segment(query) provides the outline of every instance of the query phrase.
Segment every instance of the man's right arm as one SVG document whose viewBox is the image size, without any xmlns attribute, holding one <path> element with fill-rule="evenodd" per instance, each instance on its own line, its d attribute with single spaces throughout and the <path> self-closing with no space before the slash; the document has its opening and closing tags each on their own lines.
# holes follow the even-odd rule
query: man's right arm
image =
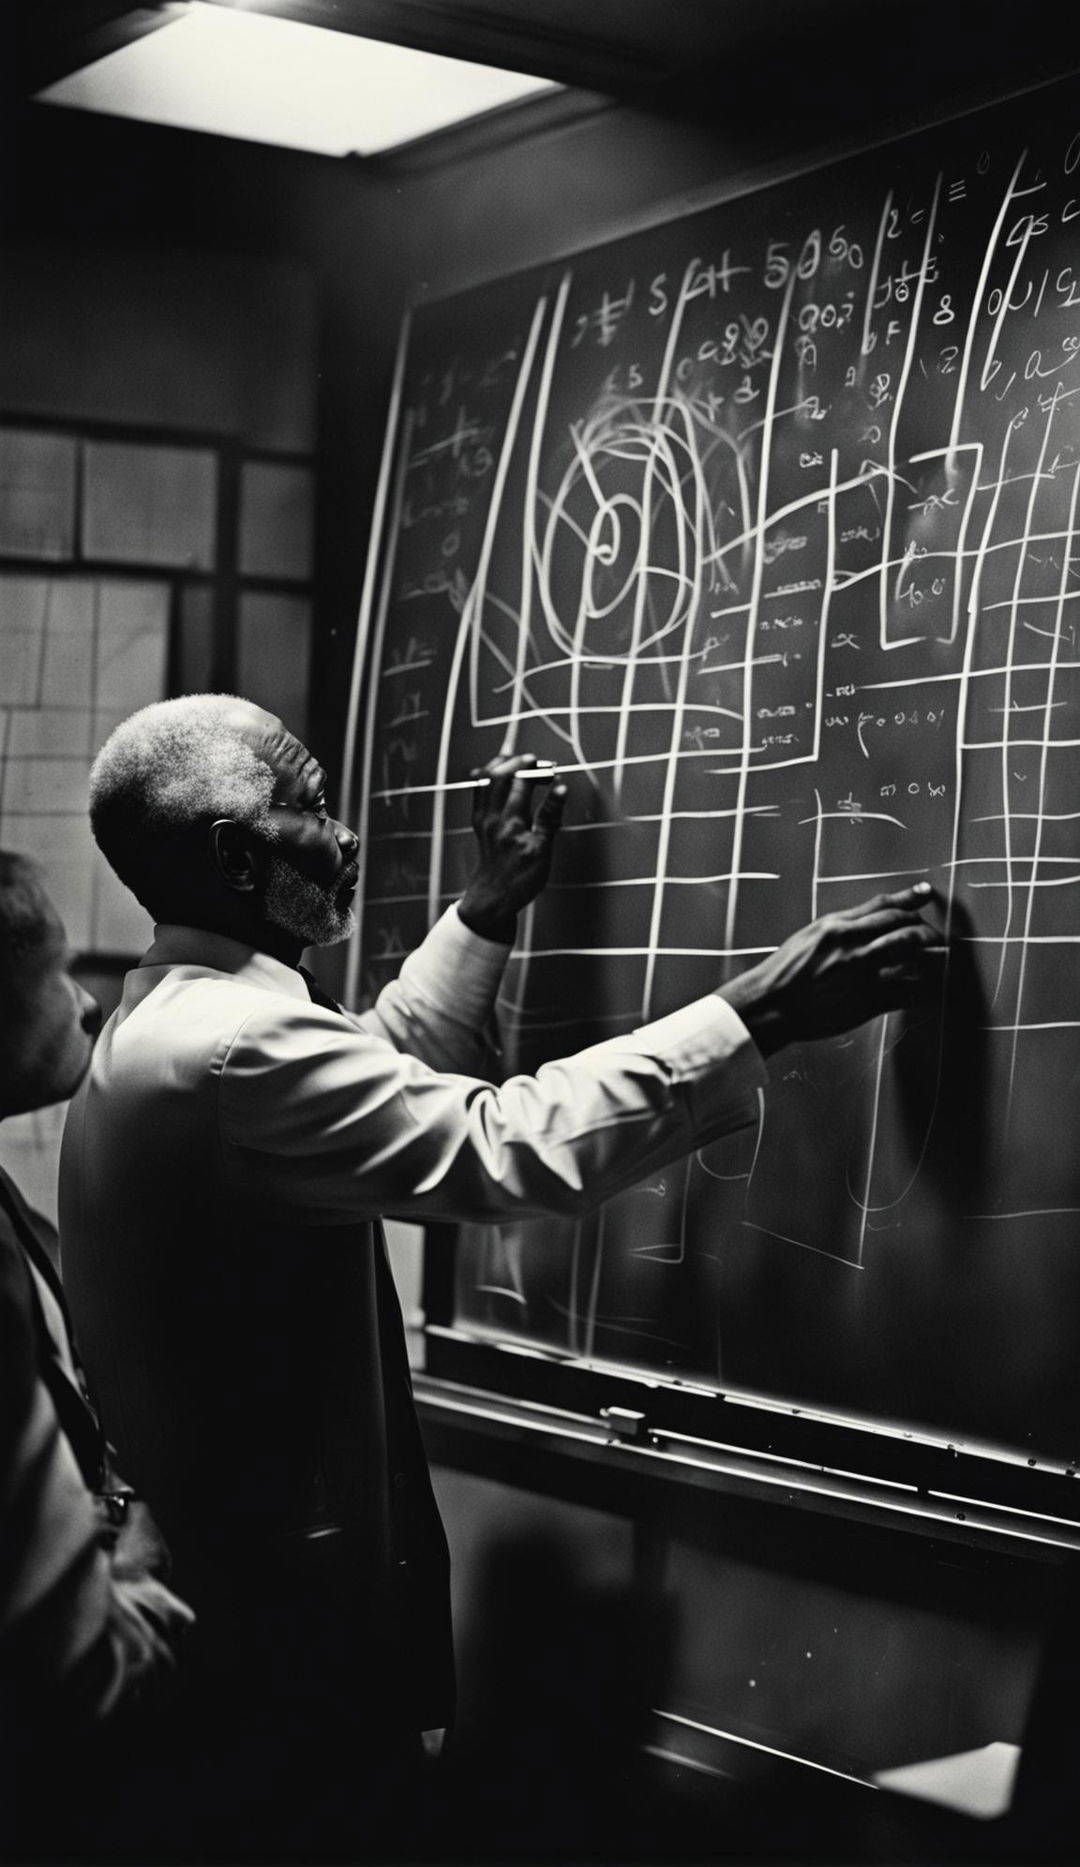
<svg viewBox="0 0 1080 1867">
<path fill-rule="evenodd" d="M 845 915 L 830 915 L 797 934 L 740 981 L 638 1029 L 494 1086 L 469 1076 L 439 1072 L 324 1015 L 274 1007 L 249 1018 L 231 1042 L 218 1093 L 222 1149 L 237 1193 L 316 1224 L 391 1212 L 404 1218 L 495 1221 L 552 1212 L 581 1215 L 655 1170 L 753 1119 L 766 1075 L 761 1053 L 802 1038 L 838 1033 L 892 1008 L 940 979 L 941 941 L 917 911 L 929 898 L 908 892 Z"/>
<path fill-rule="evenodd" d="M 921 916 L 934 897 L 930 884 L 922 883 L 898 892 L 876 896 L 852 909 L 823 916 L 789 937 L 771 955 L 720 989 L 720 994 L 739 1014 L 763 1056 L 791 1043 L 841 1034 L 870 1018 L 909 1006 L 921 995 L 940 986 L 946 951 L 942 936 Z"/>
</svg>

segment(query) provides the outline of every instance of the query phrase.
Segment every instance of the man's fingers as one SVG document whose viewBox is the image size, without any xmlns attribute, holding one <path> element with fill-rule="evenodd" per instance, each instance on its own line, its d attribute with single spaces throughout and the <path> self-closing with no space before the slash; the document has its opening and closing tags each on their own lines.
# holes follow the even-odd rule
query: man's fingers
<svg viewBox="0 0 1080 1867">
<path fill-rule="evenodd" d="M 484 765 L 474 769 L 470 775 L 475 778 L 497 778 L 511 780 L 518 771 L 525 769 L 532 769 L 541 764 L 550 764 L 551 760 L 541 760 L 538 755 L 531 753 L 520 753 L 516 754 L 499 754 L 487 761 Z"/>
<path fill-rule="evenodd" d="M 928 937 L 935 940 L 940 939 L 939 933 L 916 910 L 885 907 L 864 914 L 848 916 L 842 913 L 834 917 L 844 946 L 857 948 L 864 947 L 876 939 L 919 929 Z"/>
<path fill-rule="evenodd" d="M 520 766 L 511 776 L 503 809 L 505 815 L 521 817 L 527 824 L 532 822 L 535 800 L 534 795 L 542 780 L 530 774 L 537 771 L 539 761 L 534 757 L 530 757 L 528 764 Z"/>
<path fill-rule="evenodd" d="M 536 807 L 532 826 L 548 836 L 552 836 L 559 828 L 562 818 L 567 795 L 566 785 L 559 783 L 552 783 L 543 792 Z M 534 789 L 540 789 L 538 784 Z"/>
<path fill-rule="evenodd" d="M 882 932 L 877 938 L 870 940 L 864 949 L 864 955 L 871 964 L 887 965 L 905 962 L 913 965 L 921 959 L 933 963 L 946 955 L 948 949 L 937 932 L 925 922 L 914 922 Z"/>
<path fill-rule="evenodd" d="M 937 900 L 936 894 L 931 884 L 920 882 L 902 890 L 876 895 L 850 909 L 839 911 L 839 918 L 846 920 L 862 919 L 887 910 L 923 912 Z"/>
<path fill-rule="evenodd" d="M 518 761 L 499 758 L 489 761 L 484 773 L 489 783 L 477 792 L 477 805 L 488 816 L 499 814 L 505 809 L 514 774 L 518 767 Z"/>
<path fill-rule="evenodd" d="M 511 753 L 507 751 L 500 751 L 482 764 L 474 767 L 469 775 L 475 778 L 490 777 L 497 772 L 507 771 L 512 773 L 519 765 L 537 762 L 537 755 L 530 753 Z"/>
<path fill-rule="evenodd" d="M 474 793 L 473 807 L 474 823 L 484 817 L 501 814 L 505 807 L 515 772 L 520 762 L 519 758 L 509 759 L 500 756 L 490 760 L 472 775 L 478 780 L 487 780 Z"/>
<path fill-rule="evenodd" d="M 474 814 L 481 808 L 485 815 L 498 815 L 509 809 L 528 818 L 532 807 L 528 800 L 529 781 L 521 779 L 520 774 L 551 763 L 532 753 L 521 753 L 509 755 L 498 755 L 470 774 L 476 780 L 486 779 L 487 783 L 476 791 L 474 803 Z"/>
<path fill-rule="evenodd" d="M 923 996 L 932 994 L 942 987 L 948 950 L 933 930 L 922 924 L 896 930 L 875 940 L 866 948 L 864 957 L 881 997 L 882 1010 L 903 1009 Z"/>
</svg>

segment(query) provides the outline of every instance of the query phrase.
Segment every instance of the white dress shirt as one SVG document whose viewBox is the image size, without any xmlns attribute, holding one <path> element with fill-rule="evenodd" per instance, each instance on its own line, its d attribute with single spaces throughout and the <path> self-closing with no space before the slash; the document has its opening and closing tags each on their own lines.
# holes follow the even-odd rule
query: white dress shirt
<svg viewBox="0 0 1080 1867">
<path fill-rule="evenodd" d="M 410 1501 L 426 1490 L 400 1325 L 375 1222 L 382 1213 L 418 1220 L 504 1220 L 549 1212 L 581 1214 L 660 1167 L 753 1118 L 765 1067 L 738 1015 L 714 994 L 628 1034 L 496 1085 L 483 1039 L 510 949 L 471 934 L 451 907 L 366 1014 L 348 1017 L 313 1004 L 297 971 L 227 937 L 188 927 L 162 925 L 99 1038 L 89 1072 L 67 1115 L 59 1180 L 64 1272 L 83 1354 L 125 1469 L 150 1502 L 176 1555 L 176 1587 L 199 1607 L 197 1576 L 187 1585 L 184 1552 L 213 1523 L 270 1531 L 322 1520 L 351 1526 L 372 1547 L 372 1578 L 421 1560 L 434 1535 L 431 1506 Z M 437 1706 L 420 1724 L 445 1722 Z"/>
</svg>

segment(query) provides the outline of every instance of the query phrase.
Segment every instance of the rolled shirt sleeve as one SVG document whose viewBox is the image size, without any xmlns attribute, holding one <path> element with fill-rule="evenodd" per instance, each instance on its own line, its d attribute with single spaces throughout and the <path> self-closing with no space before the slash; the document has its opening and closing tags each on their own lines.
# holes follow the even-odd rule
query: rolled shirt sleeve
<svg viewBox="0 0 1080 1867">
<path fill-rule="evenodd" d="M 357 1028 L 384 1039 L 438 1070 L 458 1071 L 490 1079 L 498 1073 L 497 1054 L 490 1040 L 496 999 L 511 948 L 476 935 L 463 924 L 455 903 L 440 917 L 419 947 L 405 958 L 398 977 L 385 986 L 370 1010 L 350 1018 Z"/>
<path fill-rule="evenodd" d="M 247 1016 L 219 1062 L 218 1121 L 225 1170 L 238 1194 L 312 1223 L 334 1224 L 389 1211 L 406 1218 L 493 1221 L 552 1212 L 580 1215 L 696 1147 L 754 1119 L 765 1066 L 736 1012 L 714 994 L 646 1026 L 542 1066 L 534 1076 L 515 1075 L 498 1086 L 465 1073 L 438 1071 L 368 1029 L 362 1031 L 319 1009 L 277 999 Z"/>
</svg>

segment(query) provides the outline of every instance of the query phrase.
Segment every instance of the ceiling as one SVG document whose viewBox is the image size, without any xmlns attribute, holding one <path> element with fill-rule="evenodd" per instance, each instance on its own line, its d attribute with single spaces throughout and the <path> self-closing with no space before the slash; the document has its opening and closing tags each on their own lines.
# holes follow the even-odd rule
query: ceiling
<svg viewBox="0 0 1080 1867">
<path fill-rule="evenodd" d="M 601 90 L 653 90 L 718 67 L 749 38 L 781 40 L 792 31 L 802 36 L 809 16 L 836 22 L 859 11 L 851 0 L 682 0 L 253 0 L 255 9 L 339 31 L 390 39 L 471 59 L 511 66 L 525 58 L 528 69 L 565 83 Z M 176 9 L 169 5 L 134 7 L 111 0 L 20 0 L 20 66 L 27 86 L 34 87 L 165 21 Z"/>
<path fill-rule="evenodd" d="M 1062 7 L 1059 0 L 788 0 L 231 0 L 231 4 L 344 33 L 360 34 L 555 80 L 562 88 L 516 104 L 498 120 L 461 125 L 415 145 L 402 161 L 429 172 L 471 157 L 488 157 L 508 140 L 529 140 L 578 117 L 622 105 L 630 123 L 666 119 L 706 138 L 721 134 L 728 147 L 806 149 L 897 130 L 906 124 L 962 110 L 1080 69 L 1080 7 Z M 15 0 L 15 101 L 36 116 L 44 109 L 29 102 L 42 87 L 183 14 L 183 0 L 135 8 L 121 0 Z"/>
<path fill-rule="evenodd" d="M 940 68 L 977 77 L 987 69 L 1045 76 L 1049 61 L 1060 71 L 1080 59 L 1080 10 L 1038 0 L 856 0 L 238 0 L 261 11 L 344 32 L 358 33 L 545 76 L 567 85 L 669 107 L 722 110 L 747 67 L 760 64 L 801 75 L 805 89 L 826 74 L 847 73 L 862 85 L 894 90 L 896 63 L 918 83 L 932 85 Z M 133 7 L 114 0 L 18 0 L 18 82 L 24 95 L 175 15 L 176 5 Z"/>
</svg>

